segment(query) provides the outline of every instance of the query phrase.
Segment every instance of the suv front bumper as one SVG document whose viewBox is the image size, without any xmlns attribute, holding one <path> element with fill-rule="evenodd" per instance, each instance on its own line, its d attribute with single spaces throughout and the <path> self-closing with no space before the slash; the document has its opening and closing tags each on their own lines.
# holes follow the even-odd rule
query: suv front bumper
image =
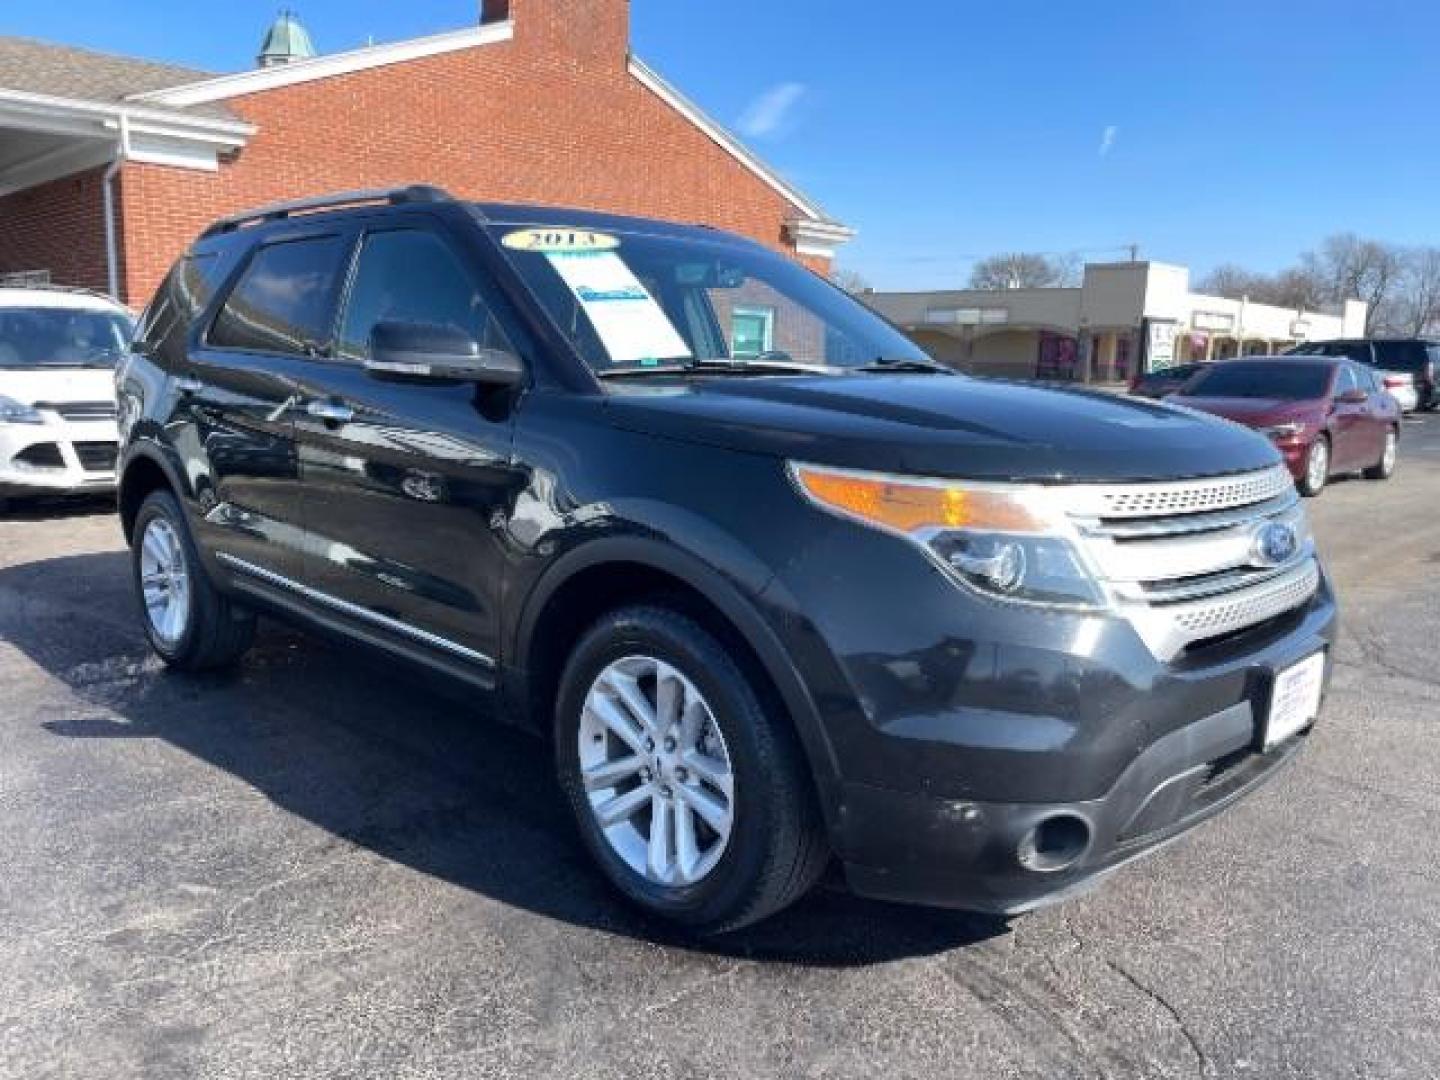
<svg viewBox="0 0 1440 1080">
<path fill-rule="evenodd" d="M 842 782 L 834 838 L 851 889 L 870 897 L 1009 915 L 1019 914 L 1086 890 L 1115 869 L 1183 834 L 1250 793 L 1296 757 L 1310 733 L 1304 732 L 1266 751 L 1261 745 L 1275 675 L 1318 651 L 1327 653 L 1325 684 L 1328 689 L 1337 614 L 1327 586 L 1305 608 L 1233 643 L 1216 647 L 1213 666 L 1190 661 L 1177 678 L 1160 677 L 1130 691 L 1135 701 L 1115 701 L 1117 716 L 1135 707 L 1158 719 L 1154 741 L 1138 746 L 1116 778 L 1099 796 L 1044 801 L 1027 782 L 1039 774 L 1055 778 L 1093 773 L 1094 763 L 1083 748 L 1059 743 L 1035 755 L 1033 726 L 994 724 L 987 729 L 988 750 L 1021 751 L 1028 764 L 993 774 L 983 798 L 966 798 L 964 790 L 902 790 L 848 778 Z M 993 797 L 1012 785 L 1029 787 L 1015 802 Z M 976 730 L 962 708 L 951 714 L 956 727 Z M 1057 729 L 1073 722 L 1071 717 L 1056 716 Z"/>
</svg>

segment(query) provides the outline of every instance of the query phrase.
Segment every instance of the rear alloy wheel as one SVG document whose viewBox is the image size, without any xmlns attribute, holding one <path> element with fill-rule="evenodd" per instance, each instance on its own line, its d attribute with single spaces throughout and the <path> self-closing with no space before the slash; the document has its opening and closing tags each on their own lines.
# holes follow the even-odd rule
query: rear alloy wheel
<svg viewBox="0 0 1440 1080">
<path fill-rule="evenodd" d="M 1324 436 L 1319 436 L 1311 445 L 1306 458 L 1304 474 L 1298 485 L 1301 494 L 1307 497 L 1318 496 L 1328 481 L 1330 466 L 1330 444 Z"/>
<path fill-rule="evenodd" d="M 255 615 L 237 606 L 215 588 L 201 565 L 181 508 L 170 491 L 156 491 L 146 498 L 137 515 L 132 534 L 132 571 L 146 635 L 153 649 L 168 666 L 187 671 L 205 671 L 230 665 L 247 651 L 254 638 Z"/>
<path fill-rule="evenodd" d="M 648 605 L 621 609 L 603 617 L 577 644 L 561 677 L 555 719 L 557 770 L 587 849 L 616 888 L 641 909 L 701 933 L 721 933 L 757 921 L 797 900 L 816 882 L 830 856 L 805 760 L 789 722 L 746 666 L 707 627 L 674 609 Z"/>
<path fill-rule="evenodd" d="M 1363 474 L 1366 479 L 1377 480 L 1387 480 L 1393 473 L 1398 459 L 1398 433 L 1392 429 L 1387 431 L 1381 457 L 1377 464 L 1364 470 Z"/>
</svg>

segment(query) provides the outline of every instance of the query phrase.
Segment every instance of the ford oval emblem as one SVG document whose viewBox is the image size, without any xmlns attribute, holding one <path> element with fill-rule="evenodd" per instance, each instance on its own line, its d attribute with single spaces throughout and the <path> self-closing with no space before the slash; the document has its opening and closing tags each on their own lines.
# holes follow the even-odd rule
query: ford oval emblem
<svg viewBox="0 0 1440 1080">
<path fill-rule="evenodd" d="M 1253 560 L 1260 565 L 1269 567 L 1280 566 L 1294 557 L 1298 549 L 1298 537 L 1294 528 L 1288 524 L 1277 522 L 1268 522 L 1258 527 L 1255 533 L 1252 551 Z"/>
</svg>

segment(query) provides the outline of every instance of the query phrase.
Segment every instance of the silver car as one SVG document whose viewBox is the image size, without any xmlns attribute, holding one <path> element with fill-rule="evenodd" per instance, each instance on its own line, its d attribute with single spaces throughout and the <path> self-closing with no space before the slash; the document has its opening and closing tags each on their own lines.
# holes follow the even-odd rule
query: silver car
<svg viewBox="0 0 1440 1080">
<path fill-rule="evenodd" d="M 1413 374 L 1409 372 L 1377 369 L 1376 374 L 1386 392 L 1397 402 L 1403 414 L 1415 412 L 1419 407 L 1419 393 Z"/>
</svg>

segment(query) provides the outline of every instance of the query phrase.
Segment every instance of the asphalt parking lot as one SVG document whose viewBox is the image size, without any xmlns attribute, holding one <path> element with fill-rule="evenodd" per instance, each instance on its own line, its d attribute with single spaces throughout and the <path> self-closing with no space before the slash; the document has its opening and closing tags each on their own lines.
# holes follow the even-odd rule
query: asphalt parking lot
<svg viewBox="0 0 1440 1080">
<path fill-rule="evenodd" d="M 0 522 L 0 1075 L 8 1077 L 1039 1077 L 1440 1077 L 1440 678 L 1433 658 L 1440 617 L 1440 417 L 1407 424 L 1399 472 L 1389 484 L 1342 480 L 1309 506 L 1344 604 L 1345 630 L 1325 719 L 1299 764 L 1231 813 L 1084 897 L 1015 922 L 873 904 L 824 890 L 783 916 L 719 946 L 687 943 L 623 909 L 589 868 L 569 827 L 539 745 L 373 662 L 271 625 L 240 672 L 211 680 L 166 675 L 145 651 L 132 605 L 117 524 L 104 505 L 26 508 Z"/>
</svg>

